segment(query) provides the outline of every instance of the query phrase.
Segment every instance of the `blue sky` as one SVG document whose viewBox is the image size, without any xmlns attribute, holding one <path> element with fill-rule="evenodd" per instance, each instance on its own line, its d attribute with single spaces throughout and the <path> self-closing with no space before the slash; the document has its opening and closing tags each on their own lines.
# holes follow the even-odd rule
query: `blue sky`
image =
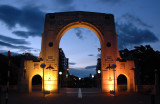
<svg viewBox="0 0 160 104">
<path fill-rule="evenodd" d="M 119 49 L 123 49 L 125 48 L 132 49 L 134 46 L 150 44 L 155 50 L 160 50 L 160 38 L 159 40 L 160 33 L 160 20 L 159 22 L 160 15 L 159 11 L 160 9 L 160 5 L 159 7 L 160 1 L 158 0 L 0 0 L 0 53 L 7 52 L 5 51 L 11 50 L 11 52 L 20 53 L 30 52 L 38 56 L 41 48 L 41 35 L 43 31 L 44 22 L 44 18 L 46 13 L 50 13 L 70 11 L 85 11 L 105 13 L 110 13 L 115 16 L 116 30 L 118 35 Z M 65 51 L 66 57 L 68 57 L 70 61 L 70 72 L 80 77 L 88 76 L 89 73 L 95 73 L 95 66 L 97 62 L 97 58 L 99 57 L 97 49 L 101 46 L 97 37 L 93 32 L 88 29 L 84 28 L 74 28 L 66 32 L 62 38 L 60 43 L 60 47 Z"/>
</svg>

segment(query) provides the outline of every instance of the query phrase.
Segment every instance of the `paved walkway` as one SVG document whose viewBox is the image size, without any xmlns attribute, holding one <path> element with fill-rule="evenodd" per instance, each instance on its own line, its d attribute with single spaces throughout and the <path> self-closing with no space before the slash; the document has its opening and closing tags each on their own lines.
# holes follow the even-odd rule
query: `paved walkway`
<svg viewBox="0 0 160 104">
<path fill-rule="evenodd" d="M 7 104 L 152 104 L 151 101 L 151 97 L 150 95 L 134 94 L 119 94 L 116 96 L 112 96 L 108 94 L 104 93 L 100 93 L 100 91 L 95 89 L 63 89 L 59 92 L 61 93 L 55 93 L 47 94 L 45 98 L 42 97 L 42 93 L 40 92 L 34 92 L 30 94 L 21 94 L 15 93 L 13 92 L 9 93 L 9 103 Z M 5 104 L 5 100 L 3 95 L 2 102 L 2 104 Z M 160 104 L 160 101 L 157 100 L 157 104 Z M 156 98 L 160 100 L 160 95 L 159 98 Z"/>
</svg>

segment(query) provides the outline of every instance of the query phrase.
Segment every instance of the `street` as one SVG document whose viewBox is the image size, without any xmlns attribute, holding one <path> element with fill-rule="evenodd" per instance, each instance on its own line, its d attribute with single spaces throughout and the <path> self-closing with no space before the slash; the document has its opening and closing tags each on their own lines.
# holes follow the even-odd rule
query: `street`
<svg viewBox="0 0 160 104">
<path fill-rule="evenodd" d="M 151 101 L 151 97 L 150 95 L 134 94 L 128 94 L 120 93 L 115 96 L 113 96 L 109 94 L 105 93 L 101 93 L 99 89 L 93 88 L 88 88 L 90 89 L 84 88 L 64 88 L 66 89 L 61 89 L 59 93 L 55 93 L 47 94 L 44 99 L 42 96 L 42 93 L 40 92 L 33 92 L 30 94 L 24 94 L 12 92 L 9 93 L 9 103 L 7 104 L 65 104 L 63 103 L 68 104 L 107 104 L 105 103 L 112 104 L 148 104 L 152 104 Z M 3 96 L 1 100 L 2 100 L 2 104 L 5 104 L 5 96 Z M 158 101 L 157 104 L 159 103 Z"/>
</svg>

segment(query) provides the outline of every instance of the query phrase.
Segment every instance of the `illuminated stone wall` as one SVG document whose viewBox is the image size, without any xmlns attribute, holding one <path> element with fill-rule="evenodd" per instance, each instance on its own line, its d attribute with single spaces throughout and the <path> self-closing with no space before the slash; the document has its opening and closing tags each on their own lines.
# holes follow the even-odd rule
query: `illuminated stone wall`
<svg viewBox="0 0 160 104">
<path fill-rule="evenodd" d="M 28 81 L 29 91 L 30 93 L 32 88 L 31 83 L 32 79 L 34 75 L 39 74 L 42 78 L 42 70 L 40 67 L 41 62 L 42 63 L 46 63 L 46 67 L 50 65 L 54 68 L 55 71 L 50 71 L 46 69 L 45 70 L 45 78 L 44 76 L 45 84 L 45 89 L 48 90 L 54 91 L 58 91 L 58 78 L 59 46 L 60 41 L 62 36 L 70 29 L 77 27 L 84 27 L 89 29 L 93 31 L 97 36 L 98 37 L 101 44 L 101 52 L 102 82 L 102 91 L 104 92 L 108 92 L 113 89 L 114 82 L 113 79 L 113 71 L 111 70 L 106 71 L 106 67 L 110 65 L 115 64 L 117 65 L 116 72 L 116 91 L 117 89 L 117 78 L 119 74 L 123 74 L 126 75 L 128 83 L 128 91 L 134 89 L 134 71 L 130 69 L 134 68 L 134 62 L 132 61 L 120 62 L 122 61 L 116 59 L 120 59 L 120 57 L 118 49 L 118 42 L 117 35 L 115 31 L 114 15 L 110 14 L 99 13 L 87 12 L 64 12 L 60 13 L 50 13 L 46 15 L 45 20 L 44 31 L 42 35 L 42 39 L 41 50 L 39 58 L 43 59 L 44 60 L 39 62 L 27 61 L 25 62 L 27 78 L 26 81 Z M 37 64 L 37 67 L 35 67 L 35 64 Z M 49 78 L 51 78 L 51 81 L 49 81 Z"/>
</svg>

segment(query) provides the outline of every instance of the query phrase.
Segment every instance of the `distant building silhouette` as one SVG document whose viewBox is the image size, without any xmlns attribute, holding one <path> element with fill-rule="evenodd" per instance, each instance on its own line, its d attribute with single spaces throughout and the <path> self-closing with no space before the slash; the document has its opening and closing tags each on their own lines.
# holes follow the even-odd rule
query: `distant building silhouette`
<svg viewBox="0 0 160 104">
<path fill-rule="evenodd" d="M 98 58 L 97 60 L 96 73 L 97 86 L 99 89 L 101 86 L 101 58 Z"/>
<path fill-rule="evenodd" d="M 69 85 L 67 85 L 67 81 L 69 74 L 69 63 L 68 65 L 69 60 L 70 59 L 66 58 L 65 54 L 62 49 L 63 48 L 59 48 L 59 87 L 65 87 Z"/>
<path fill-rule="evenodd" d="M 63 48 L 59 48 L 59 73 L 61 70 L 62 74 L 67 74 L 67 69 L 69 68 L 69 64 L 68 63 L 69 59 L 67 58 L 66 57 L 62 49 Z"/>
</svg>

